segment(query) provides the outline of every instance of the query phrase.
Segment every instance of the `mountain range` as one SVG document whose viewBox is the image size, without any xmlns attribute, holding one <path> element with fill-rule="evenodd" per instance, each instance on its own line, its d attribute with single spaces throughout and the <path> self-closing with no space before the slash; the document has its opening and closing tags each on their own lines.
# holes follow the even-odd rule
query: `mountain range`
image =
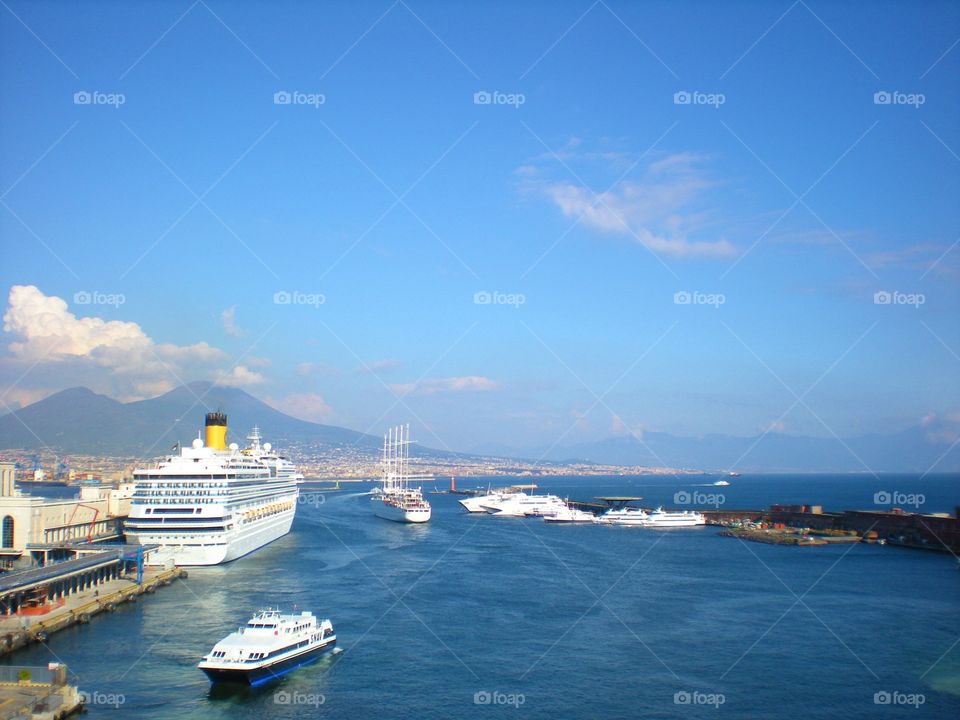
<svg viewBox="0 0 960 720">
<path fill-rule="evenodd" d="M 65 390 L 0 417 L 0 449 L 52 449 L 58 452 L 112 456 L 148 456 L 161 454 L 177 442 L 188 443 L 202 427 L 204 413 L 220 409 L 228 415 L 231 441 L 241 441 L 255 424 L 259 426 L 265 438 L 281 448 L 294 444 L 324 453 L 348 449 L 370 455 L 378 452 L 383 439 L 345 428 L 304 421 L 288 416 L 242 390 L 196 381 L 152 399 L 123 403 L 81 387 Z M 960 445 L 950 445 L 953 436 L 949 427 L 919 426 L 894 434 L 873 434 L 844 439 L 796 436 L 772 432 L 762 436 L 742 437 L 717 434 L 687 438 L 659 432 L 609 437 L 598 441 L 563 446 L 518 448 L 490 445 L 474 448 L 475 456 L 507 458 L 556 464 L 580 462 L 625 466 L 665 467 L 710 470 L 825 472 L 960 472 Z M 466 458 L 471 457 L 414 445 L 413 455 Z"/>
<path fill-rule="evenodd" d="M 65 453 L 118 456 L 140 456 L 161 454 L 177 442 L 188 444 L 202 428 L 206 412 L 219 410 L 228 414 L 229 432 L 228 440 L 245 444 L 243 439 L 256 424 L 266 439 L 279 446 L 294 443 L 309 443 L 319 449 L 332 449 L 352 446 L 373 452 L 383 445 L 380 438 L 343 428 L 303 421 L 284 414 L 240 389 L 215 385 L 207 382 L 194 382 L 152 399 L 123 403 L 82 387 L 64 390 L 18 410 L 0 417 L 0 448 L 40 449 L 46 447 Z"/>
<path fill-rule="evenodd" d="M 491 445 L 475 448 L 475 452 L 513 458 L 537 458 L 552 462 L 587 462 L 617 465 L 756 472 L 960 472 L 960 446 L 943 440 L 953 436 L 949 429 L 917 426 L 894 434 L 871 434 L 848 438 L 798 436 L 775 432 L 749 437 L 712 434 L 701 437 L 682 437 L 660 432 L 644 432 L 641 436 L 625 435 L 611 437 L 597 441 L 566 446 L 515 448 L 499 445 Z"/>
</svg>

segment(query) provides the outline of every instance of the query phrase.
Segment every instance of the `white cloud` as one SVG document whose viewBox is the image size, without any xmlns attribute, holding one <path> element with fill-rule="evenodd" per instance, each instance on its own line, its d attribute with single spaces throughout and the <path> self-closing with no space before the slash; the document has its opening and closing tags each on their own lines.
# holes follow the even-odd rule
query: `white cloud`
<svg viewBox="0 0 960 720">
<path fill-rule="evenodd" d="M 236 304 L 224 310 L 221 314 L 221 319 L 225 333 L 234 337 L 240 337 L 244 334 L 237 325 L 235 320 Z"/>
<path fill-rule="evenodd" d="M 228 371 L 219 373 L 216 378 L 216 383 L 222 385 L 234 387 L 246 387 L 262 383 L 266 380 L 263 375 L 243 365 L 236 365 Z"/>
<path fill-rule="evenodd" d="M 391 389 L 398 394 L 405 395 L 432 395 L 446 393 L 473 392 L 491 391 L 499 388 L 500 384 L 493 380 L 480 376 L 463 376 L 459 377 L 424 379 L 414 383 L 390 385 Z"/>
<path fill-rule="evenodd" d="M 287 414 L 305 421 L 327 423 L 333 419 L 334 411 L 319 394 L 305 393 L 303 394 L 290 394 L 279 400 L 272 400 L 268 399 L 268 403 Z"/>
<path fill-rule="evenodd" d="M 228 357 L 223 351 L 203 342 L 187 345 L 158 343 L 148 336 L 137 323 L 92 317 L 77 317 L 62 298 L 46 295 L 35 286 L 17 285 L 10 288 L 6 310 L 3 316 L 3 329 L 13 337 L 8 344 L 10 355 L 2 364 L 15 378 L 29 367 L 31 373 L 19 383 L 23 393 L 30 390 L 27 384 L 35 378 L 44 382 L 46 388 L 60 389 L 69 385 L 84 384 L 96 391 L 124 400 L 142 399 L 166 392 L 179 384 L 201 378 L 216 378 L 218 366 L 223 366 Z M 235 384 L 260 382 L 263 377 L 245 368 L 236 368 L 226 376 Z"/>
<path fill-rule="evenodd" d="M 640 180 L 620 180 L 609 190 L 598 193 L 580 184 L 568 181 L 552 181 L 524 166 L 522 186 L 549 199 L 565 217 L 577 219 L 588 228 L 604 233 L 626 235 L 656 253 L 678 257 L 729 257 L 737 251 L 730 242 L 723 238 L 707 240 L 691 239 L 701 228 L 706 213 L 693 207 L 704 202 L 704 192 L 715 185 L 699 167 L 707 157 L 691 153 L 677 153 L 651 163 Z M 600 154 L 599 159 L 610 161 L 615 154 Z M 586 159 L 597 160 L 596 153 Z"/>
</svg>

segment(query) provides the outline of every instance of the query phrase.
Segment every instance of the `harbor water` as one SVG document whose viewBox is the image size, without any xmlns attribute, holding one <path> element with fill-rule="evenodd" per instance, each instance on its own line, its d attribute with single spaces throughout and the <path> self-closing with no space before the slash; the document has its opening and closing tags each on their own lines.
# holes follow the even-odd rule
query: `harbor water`
<svg viewBox="0 0 960 720">
<path fill-rule="evenodd" d="M 189 579 L 58 634 L 3 661 L 26 666 L 65 661 L 88 699 L 89 717 L 162 719 L 348 717 L 354 720 L 393 718 L 575 718 L 960 717 L 960 574 L 956 557 L 943 553 L 864 544 L 788 548 L 719 537 L 713 527 L 663 531 L 593 525 L 569 526 L 465 514 L 452 494 L 429 494 L 434 519 L 423 525 L 403 525 L 373 518 L 365 485 L 331 493 L 303 492 L 292 533 L 248 557 L 223 566 L 190 569 Z M 584 501 L 602 495 L 642 496 L 644 506 L 672 506 L 681 491 L 729 508 L 760 508 L 776 502 L 824 505 L 824 509 L 875 509 L 878 492 L 922 502 L 921 512 L 952 512 L 960 499 L 959 477 L 772 475 L 735 477 L 727 488 L 697 476 L 537 479 L 541 490 Z M 219 640 L 266 606 L 312 611 L 333 620 L 339 651 L 258 690 L 211 687 L 195 664 Z M 497 485 L 530 480 L 496 478 Z"/>
</svg>

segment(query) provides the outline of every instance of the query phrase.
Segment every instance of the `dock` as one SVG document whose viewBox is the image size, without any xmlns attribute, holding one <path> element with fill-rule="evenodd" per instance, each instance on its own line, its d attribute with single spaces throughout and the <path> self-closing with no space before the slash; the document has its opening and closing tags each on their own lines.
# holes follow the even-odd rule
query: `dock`
<svg viewBox="0 0 960 720">
<path fill-rule="evenodd" d="M 68 667 L 61 663 L 51 663 L 46 667 L 10 666 L 0 667 L 0 718 L 22 718 L 26 720 L 59 720 L 83 709 L 83 696 L 76 686 L 69 683 Z"/>
<path fill-rule="evenodd" d="M 45 642 L 51 634 L 70 626 L 89 622 L 94 615 L 111 611 L 124 602 L 135 602 L 142 594 L 151 593 L 187 574 L 180 567 L 158 568 L 144 567 L 141 554 L 135 563 L 123 549 L 98 551 L 63 562 L 7 574 L 0 576 L 0 657 L 32 642 Z"/>
</svg>

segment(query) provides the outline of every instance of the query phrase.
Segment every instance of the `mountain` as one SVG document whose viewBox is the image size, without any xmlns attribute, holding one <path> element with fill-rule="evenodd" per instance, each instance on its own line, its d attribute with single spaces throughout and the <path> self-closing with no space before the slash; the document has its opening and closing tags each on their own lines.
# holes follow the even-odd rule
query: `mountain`
<svg viewBox="0 0 960 720">
<path fill-rule="evenodd" d="M 684 437 L 656 432 L 645 432 L 640 439 L 633 436 L 616 436 L 593 442 L 553 448 L 531 448 L 524 451 L 515 450 L 504 453 L 512 457 L 541 458 L 555 462 L 581 461 L 607 464 L 655 466 L 715 470 L 825 472 L 895 472 L 960 472 L 960 447 L 930 439 L 940 429 L 916 426 L 895 434 L 874 434 L 844 439 L 795 436 L 778 433 L 745 437 L 712 434 L 698 438 Z"/>
<path fill-rule="evenodd" d="M 16 411 L 0 417 L 0 448 L 37 449 L 47 447 L 63 452 L 123 456 L 160 454 L 177 442 L 189 443 L 203 427 L 205 412 L 220 410 L 227 414 L 230 429 L 228 440 L 240 442 L 254 425 L 258 425 L 265 438 L 279 446 L 296 443 L 335 447 L 356 446 L 367 451 L 375 451 L 383 442 L 378 438 L 344 428 L 303 421 L 286 415 L 240 389 L 213 385 L 206 382 L 196 382 L 175 389 L 158 397 L 136 402 L 122 403 L 84 388 L 67 389 Z"/>
</svg>

